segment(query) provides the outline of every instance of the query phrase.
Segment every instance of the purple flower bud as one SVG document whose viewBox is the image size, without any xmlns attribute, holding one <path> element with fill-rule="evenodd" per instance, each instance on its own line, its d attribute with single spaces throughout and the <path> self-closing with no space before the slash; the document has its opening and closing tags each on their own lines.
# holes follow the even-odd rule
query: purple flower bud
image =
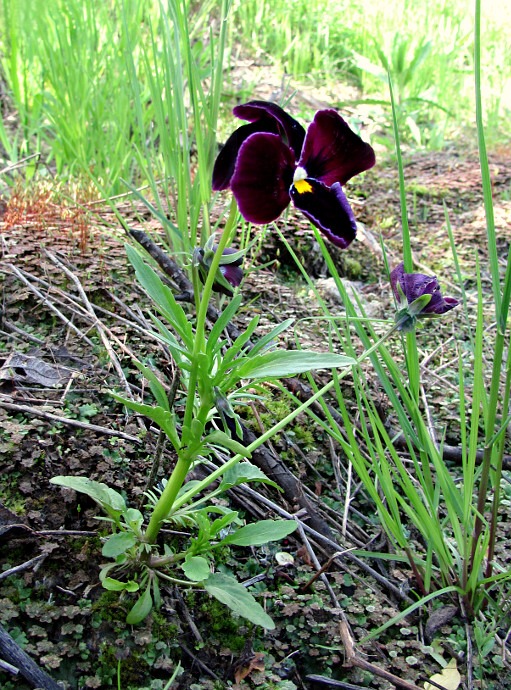
<svg viewBox="0 0 511 690">
<path fill-rule="evenodd" d="M 418 273 L 405 273 L 404 264 L 400 263 L 390 274 L 391 286 L 395 297 L 400 307 L 396 315 L 396 321 L 399 325 L 399 330 L 407 331 L 412 330 L 415 326 L 416 319 L 440 316 L 457 306 L 460 302 L 452 297 L 443 297 L 437 277 Z"/>
<path fill-rule="evenodd" d="M 239 251 L 233 248 L 226 248 L 223 252 L 218 272 L 212 290 L 230 296 L 234 293 L 230 286 L 236 287 L 240 285 L 243 277 L 243 272 L 241 267 L 243 262 L 243 257 L 239 255 Z M 195 258 L 200 270 L 204 281 L 205 281 L 214 255 L 217 248 L 217 244 L 212 244 L 210 248 L 206 247 L 196 249 L 194 253 Z M 238 254 L 238 256 L 232 256 Z"/>
</svg>

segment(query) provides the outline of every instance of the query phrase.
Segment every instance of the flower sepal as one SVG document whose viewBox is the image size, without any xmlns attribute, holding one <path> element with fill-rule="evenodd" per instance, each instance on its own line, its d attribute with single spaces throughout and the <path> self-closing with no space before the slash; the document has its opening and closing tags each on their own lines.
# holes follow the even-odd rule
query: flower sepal
<svg viewBox="0 0 511 690">
<path fill-rule="evenodd" d="M 415 329 L 417 320 L 417 316 L 414 316 L 409 313 L 408 307 L 404 307 L 396 312 L 395 317 L 395 322 L 398 330 L 404 333 L 410 332 Z"/>
<path fill-rule="evenodd" d="M 417 317 L 420 315 L 430 302 L 432 298 L 432 294 L 423 294 L 408 305 L 407 310 L 411 317 Z M 422 314 L 422 316 L 429 316 L 429 314 Z"/>
</svg>

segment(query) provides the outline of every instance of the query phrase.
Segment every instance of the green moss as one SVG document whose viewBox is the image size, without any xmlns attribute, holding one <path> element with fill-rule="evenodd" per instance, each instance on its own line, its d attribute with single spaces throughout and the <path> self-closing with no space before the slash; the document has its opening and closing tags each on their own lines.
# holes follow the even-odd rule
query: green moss
<svg viewBox="0 0 511 690">
<path fill-rule="evenodd" d="M 94 602 L 91 608 L 93 619 L 93 624 L 97 627 L 105 622 L 109 622 L 113 624 L 120 625 L 123 629 L 125 626 L 126 608 L 120 604 L 120 598 L 119 593 L 105 590 L 101 594 L 97 601 Z"/>
<path fill-rule="evenodd" d="M 229 609 L 223 604 L 211 597 L 205 595 L 198 597 L 198 610 L 201 613 L 197 617 L 207 628 L 209 636 L 216 638 L 221 646 L 229 649 L 233 652 L 239 652 L 244 649 L 247 639 L 247 635 L 246 622 L 232 616 Z"/>
<path fill-rule="evenodd" d="M 353 258 L 347 256 L 344 260 L 344 269 L 346 277 L 350 280 L 361 280 L 363 276 L 363 268 L 361 262 Z"/>
<path fill-rule="evenodd" d="M 20 478 L 20 472 L 15 472 L 11 474 L 3 476 L 0 486 L 0 502 L 8 509 L 17 515 L 24 515 L 26 511 L 25 505 L 26 501 L 19 492 L 18 486 Z"/>
</svg>

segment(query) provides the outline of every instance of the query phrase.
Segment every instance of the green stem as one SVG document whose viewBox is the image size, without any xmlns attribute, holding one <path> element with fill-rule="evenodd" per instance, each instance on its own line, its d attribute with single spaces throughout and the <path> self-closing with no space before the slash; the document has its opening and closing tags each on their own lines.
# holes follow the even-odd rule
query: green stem
<svg viewBox="0 0 511 690">
<path fill-rule="evenodd" d="M 147 543 L 151 544 L 155 542 L 163 521 L 167 516 L 189 471 L 191 463 L 189 459 L 189 454 L 179 458 L 173 471 L 161 495 L 152 512 L 148 526 L 145 533 L 144 539 Z"/>
<path fill-rule="evenodd" d="M 233 196 L 229 215 L 225 227 L 220 237 L 216 251 L 212 261 L 204 287 L 197 317 L 196 331 L 198 336 L 196 340 L 198 352 L 204 346 L 205 332 L 205 326 L 208 306 L 210 301 L 216 276 L 224 250 L 230 243 L 234 228 L 236 227 L 238 216 L 238 210 L 236 202 Z"/>
<path fill-rule="evenodd" d="M 487 565 L 485 577 L 491 577 L 493 569 L 493 560 L 495 552 L 495 544 L 497 535 L 498 517 L 498 513 L 500 505 L 500 485 L 502 476 L 504 444 L 500 436 L 498 440 L 499 446 L 499 450 L 496 471 L 495 469 L 494 489 L 490 525 L 490 537 L 488 546 Z M 502 410 L 508 410 L 511 394 L 511 350 L 508 349 L 507 366 L 505 386 L 505 393 L 502 405 Z"/>
<path fill-rule="evenodd" d="M 413 272 L 413 258 L 410 237 L 410 233 L 407 209 L 407 203 L 403 161 L 401 151 L 399 129 L 397 115 L 397 109 L 390 72 L 388 72 L 388 83 L 392 109 L 393 125 L 398 173 L 401 213 L 404 269 L 407 274 Z M 408 374 L 411 397 L 418 406 L 419 403 L 420 374 L 415 330 L 406 333 L 406 363 Z"/>
<path fill-rule="evenodd" d="M 298 415 L 309 407 L 317 400 L 329 391 L 334 385 L 336 381 L 332 380 L 326 384 L 310 398 L 289 414 L 246 448 L 247 454 L 251 453 L 294 420 Z M 174 511 L 177 510 L 219 478 L 228 470 L 244 458 L 242 454 L 237 454 L 220 467 L 174 502 L 173 507 Z M 365 359 L 371 355 L 386 340 L 399 328 L 400 324 L 397 323 L 375 343 L 357 358 L 356 364 L 360 364 Z M 344 378 L 351 371 L 351 367 L 347 367 L 337 378 L 337 380 Z"/>
<path fill-rule="evenodd" d="M 155 542 L 163 521 L 170 513 L 192 463 L 195 460 L 201 446 L 201 439 L 192 437 L 192 424 L 195 417 L 200 429 L 204 427 L 211 405 L 211 393 L 208 386 L 201 386 L 200 375 L 201 362 L 206 350 L 206 340 L 205 329 L 208 305 L 212 294 L 214 282 L 223 252 L 231 240 L 232 235 L 237 223 L 238 213 L 236 202 L 233 198 L 228 219 L 211 264 L 198 308 L 194 344 L 191 362 L 192 364 L 189 378 L 185 411 L 183 421 L 182 448 L 179 454 L 178 460 L 165 488 L 153 509 L 145 535 L 145 540 L 149 543 Z M 194 291 L 199 294 L 199 282 L 194 269 Z M 200 396 L 200 407 L 195 416 L 197 388 Z"/>
<path fill-rule="evenodd" d="M 236 202 L 234 196 L 225 228 L 220 238 L 217 249 L 213 258 L 202 293 L 198 304 L 194 345 L 192 356 L 192 363 L 188 385 L 187 398 L 183 423 L 184 445 L 190 442 L 189 436 L 195 407 L 195 399 L 201 356 L 205 351 L 206 343 L 205 329 L 208 307 L 212 295 L 214 283 L 223 253 L 230 240 L 237 222 L 238 214 Z M 196 295 L 195 299 L 197 304 L 197 296 L 200 292 L 195 284 L 199 280 L 196 278 L 194 282 L 194 288 Z"/>
<path fill-rule="evenodd" d="M 497 332 L 495 341 L 491 382 L 490 387 L 490 394 L 487 409 L 487 418 L 485 421 L 485 445 L 483 453 L 483 458 L 477 504 L 477 513 L 475 518 L 472 548 L 471 561 L 474 561 L 475 551 L 483 525 L 483 516 L 487 499 L 487 495 L 490 478 L 491 466 L 494 444 L 492 440 L 494 436 L 499 402 L 500 390 L 500 379 L 505 341 L 505 337 L 501 332 Z"/>
</svg>

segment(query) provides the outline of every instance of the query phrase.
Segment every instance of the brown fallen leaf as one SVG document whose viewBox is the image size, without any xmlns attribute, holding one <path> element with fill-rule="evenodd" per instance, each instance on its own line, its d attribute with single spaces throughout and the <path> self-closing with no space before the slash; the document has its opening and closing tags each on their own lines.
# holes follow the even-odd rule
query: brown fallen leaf
<svg viewBox="0 0 511 690">
<path fill-rule="evenodd" d="M 264 661 L 264 653 L 260 652 L 256 652 L 253 656 L 247 663 L 237 668 L 235 672 L 235 686 L 234 690 L 239 690 L 238 685 L 240 682 L 254 671 L 262 672 L 265 670 Z"/>
<path fill-rule="evenodd" d="M 68 381 L 73 372 L 67 368 L 57 365 L 50 364 L 36 356 L 15 352 L 11 352 L 0 368 L 0 379 L 19 383 L 40 385 L 48 388 L 63 385 Z"/>
<path fill-rule="evenodd" d="M 427 681 L 424 685 L 424 690 L 438 690 L 438 686 L 440 686 L 446 690 L 457 690 L 461 681 L 461 676 L 457 668 L 456 659 L 453 658 L 442 670 L 441 672 L 432 676 L 430 680 L 437 684 L 434 686 Z"/>
</svg>

